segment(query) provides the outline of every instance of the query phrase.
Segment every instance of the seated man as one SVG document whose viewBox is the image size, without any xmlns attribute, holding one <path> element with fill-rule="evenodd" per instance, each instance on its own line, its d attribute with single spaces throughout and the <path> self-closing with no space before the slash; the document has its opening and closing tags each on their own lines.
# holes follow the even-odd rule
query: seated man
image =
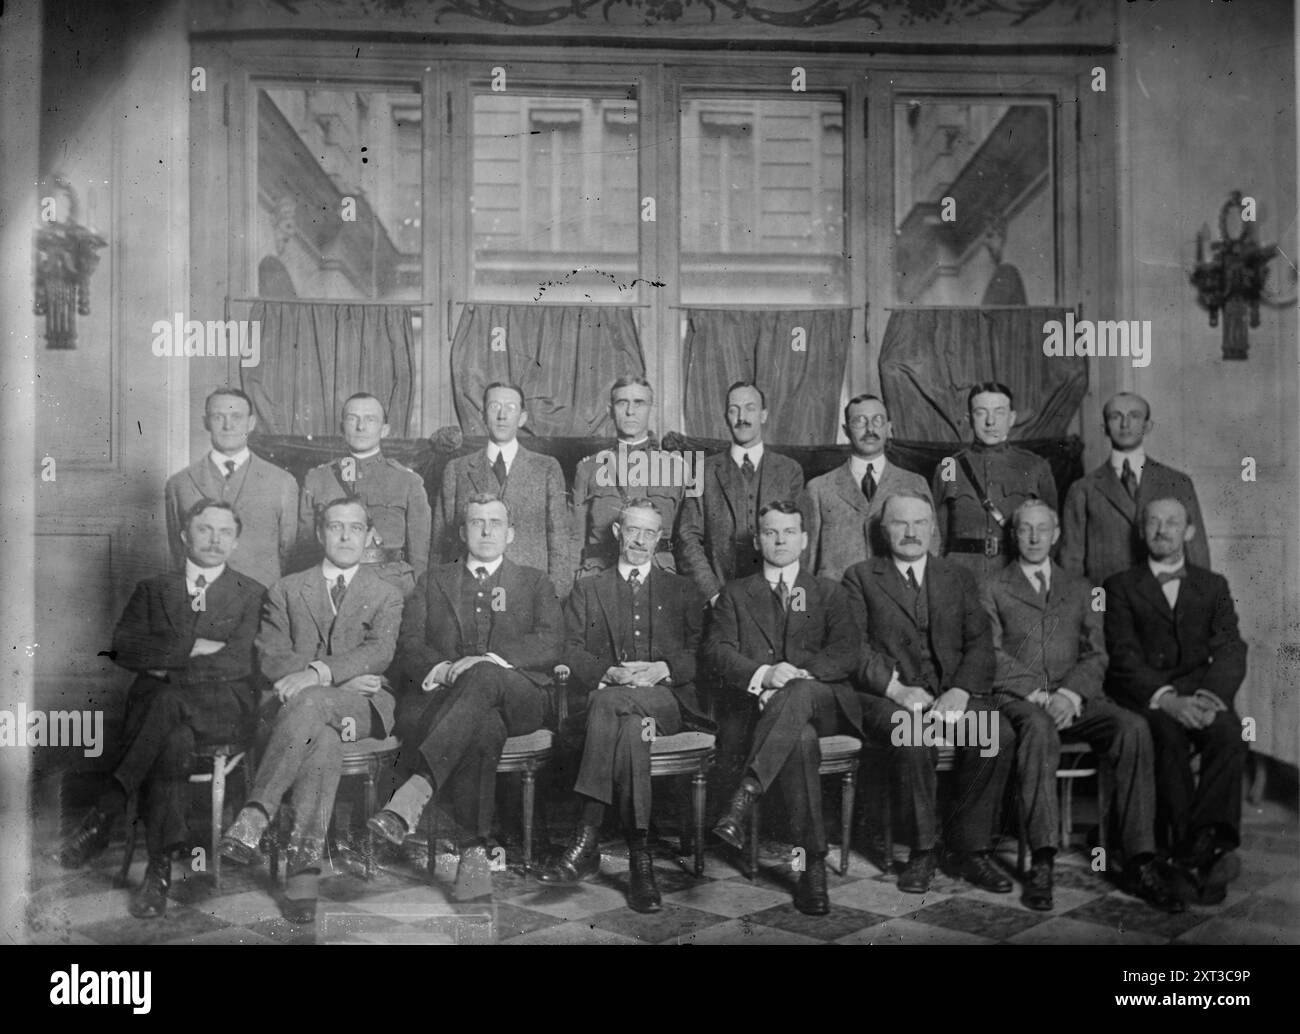
<svg viewBox="0 0 1300 1034">
<path fill-rule="evenodd" d="M 956 803 L 944 829 L 946 848 L 956 856 L 958 873 L 976 886 L 997 893 L 1010 893 L 1013 884 L 989 859 L 995 819 L 1010 770 L 1015 736 L 1008 721 L 995 709 L 991 696 L 995 664 L 988 619 L 980 605 L 974 574 L 949 559 L 928 554 L 935 530 L 933 505 L 923 493 L 903 490 L 884 501 L 881 520 L 892 555 L 868 559 L 850 568 L 843 581 L 857 622 L 866 632 L 857 679 L 866 692 L 862 699 L 863 724 L 875 740 L 892 743 L 893 789 L 913 832 L 910 858 L 897 883 L 901 892 L 926 893 L 934 874 L 937 831 L 934 736 L 918 735 L 923 711 L 934 732 L 956 741 Z"/>
<path fill-rule="evenodd" d="M 801 570 L 800 557 L 808 545 L 801 512 L 793 502 L 778 500 L 760 508 L 755 546 L 763 557 L 761 572 L 725 584 L 718 597 L 705 650 L 708 665 L 717 673 L 724 691 L 749 701 L 760 711 L 746 758 L 742 781 L 713 833 L 736 849 L 744 849 L 745 825 L 755 801 L 778 781 L 788 806 L 795 845 L 804 851 L 805 865 L 797 883 L 794 906 L 808 915 L 823 915 L 829 912 L 825 859 L 827 848 L 821 797 L 819 737 L 843 732 L 861 736 L 859 700 L 847 682 L 856 662 L 859 634 L 840 585 Z"/>
<path fill-rule="evenodd" d="M 1131 892 L 1167 912 L 1185 911 L 1155 853 L 1154 826 L 1155 794 L 1151 736 L 1142 718 L 1108 700 L 1102 690 L 1106 664 L 1102 613 L 1092 607 L 1091 584 L 1053 564 L 1048 555 L 1060 536 L 1056 513 L 1045 501 L 1031 497 L 1011 514 L 1020 559 L 993 575 L 981 585 L 981 601 L 990 618 L 997 665 L 994 702 L 1015 728 L 1019 795 L 1033 860 L 1022 901 L 1035 910 L 1051 910 L 1055 845 L 1059 823 L 1056 782 L 1061 742 L 1085 742 L 1107 758 L 1115 773 L 1114 801 L 1121 831 L 1124 883 Z"/>
<path fill-rule="evenodd" d="M 536 732 L 546 719 L 548 700 L 545 687 L 560 656 L 561 616 L 554 584 L 543 570 L 516 565 L 502 555 L 514 537 L 507 505 L 495 495 L 484 493 L 467 497 L 460 535 L 469 552 L 465 560 L 430 567 L 407 606 L 400 633 L 395 671 L 405 684 L 401 732 L 407 765 L 417 768 L 370 823 L 372 830 L 398 845 L 418 826 L 423 810 L 436 792 L 447 791 L 458 830 L 459 864 L 452 895 L 459 902 L 492 895 L 486 843 L 492 831 L 497 767 L 506 738 Z"/>
<path fill-rule="evenodd" d="M 284 577 L 271 588 L 256 643 L 262 674 L 271 681 L 281 703 L 247 803 L 221 839 L 222 856 L 243 864 L 258 861 L 258 843 L 287 792 L 293 795 L 293 824 L 287 852 L 285 918 L 298 923 L 314 922 L 321 855 L 342 770 L 343 742 L 386 737 L 393 726 L 395 700 L 382 677 L 394 655 L 402 608 L 402 594 L 360 559 L 371 539 L 372 526 L 366 505 L 358 500 L 341 498 L 325 504 L 317 515 L 317 534 L 325 559 L 316 567 Z"/>
<path fill-rule="evenodd" d="M 196 743 L 238 740 L 249 733 L 255 711 L 253 644 L 265 590 L 260 583 L 226 566 L 240 536 L 240 519 L 230 504 L 201 498 L 186 514 L 180 534 L 186 556 L 184 572 L 157 575 L 138 584 L 116 628 L 112 656 L 118 665 L 138 673 L 127 700 L 124 747 L 111 785 L 59 853 L 64 867 L 79 868 L 106 847 L 111 824 L 131 793 L 139 792 L 148 853 L 146 874 L 129 907 L 136 918 L 160 917 L 166 910 L 173 852 L 186 843 L 191 795 L 189 783 Z"/>
<path fill-rule="evenodd" d="M 662 533 L 662 517 L 649 499 L 631 499 L 612 528 L 621 550 L 618 564 L 593 577 L 578 581 L 566 604 L 564 661 L 572 670 L 573 684 L 588 693 L 585 746 L 575 788 L 582 807 L 577 832 L 554 868 L 539 876 L 543 882 L 574 883 L 600 870 L 599 831 L 606 807 L 616 800 L 630 850 L 629 905 L 638 912 L 658 912 L 662 906 L 648 845 L 652 795 L 650 774 L 653 739 L 678 733 L 685 727 L 711 728 L 695 693 L 696 652 L 700 642 L 704 602 L 689 579 L 655 569 L 651 563 Z"/>
<path fill-rule="evenodd" d="M 1197 532 L 1181 499 L 1161 497 L 1144 506 L 1143 533 L 1149 559 L 1106 580 L 1105 635 L 1111 660 L 1106 685 L 1108 694 L 1147 718 L 1154 743 L 1158 824 L 1171 831 L 1175 859 L 1201 904 L 1219 904 L 1226 896 L 1226 885 L 1241 872 L 1234 849 L 1240 843 L 1241 784 L 1247 749 L 1240 719 L 1231 706 L 1246 673 L 1246 645 L 1240 636 L 1232 597 L 1224 577 L 1184 561 L 1184 546 Z M 1194 748 L 1202 754 L 1199 781 L 1194 781 L 1189 759 Z"/>
</svg>

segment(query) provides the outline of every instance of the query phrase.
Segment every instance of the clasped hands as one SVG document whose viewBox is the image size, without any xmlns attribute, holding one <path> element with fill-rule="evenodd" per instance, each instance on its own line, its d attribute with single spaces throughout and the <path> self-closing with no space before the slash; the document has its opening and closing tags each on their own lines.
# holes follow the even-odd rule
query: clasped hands
<svg viewBox="0 0 1300 1034">
<path fill-rule="evenodd" d="M 945 724 L 955 724 L 965 711 L 969 700 L 969 693 L 957 687 L 951 687 L 936 698 L 922 686 L 912 686 L 900 683 L 893 695 L 894 702 L 904 709 L 924 712 L 935 711 L 941 715 Z"/>
<path fill-rule="evenodd" d="M 286 703 L 303 690 L 315 686 L 325 684 L 317 670 L 310 668 L 290 673 L 277 680 L 273 685 L 277 697 L 281 703 Z M 370 696 L 382 689 L 382 677 L 377 674 L 360 674 L 338 685 L 340 689 L 349 690 Z"/>
<path fill-rule="evenodd" d="M 609 667 L 602 676 L 600 688 L 611 686 L 627 686 L 642 687 L 656 685 L 671 676 L 671 670 L 665 661 L 625 661 L 621 664 Z"/>
<path fill-rule="evenodd" d="M 1204 689 L 1198 689 L 1195 694 L 1188 696 L 1181 696 L 1174 692 L 1165 693 L 1158 702 L 1158 707 L 1176 720 L 1186 728 L 1195 730 L 1207 728 L 1213 721 L 1220 708 L 1215 706 L 1215 699 L 1211 693 Z"/>
<path fill-rule="evenodd" d="M 1075 719 L 1075 712 L 1073 704 L 1066 695 L 1058 691 L 1051 691 L 1045 688 L 1041 688 L 1028 695 L 1027 700 L 1044 708 L 1059 731 L 1069 727 Z"/>
<path fill-rule="evenodd" d="M 799 679 L 810 679 L 814 677 L 807 669 L 799 668 L 785 661 L 781 661 L 769 667 L 765 673 L 761 683 L 763 691 L 758 697 L 758 706 L 762 711 L 774 694 L 792 680 Z"/>
</svg>

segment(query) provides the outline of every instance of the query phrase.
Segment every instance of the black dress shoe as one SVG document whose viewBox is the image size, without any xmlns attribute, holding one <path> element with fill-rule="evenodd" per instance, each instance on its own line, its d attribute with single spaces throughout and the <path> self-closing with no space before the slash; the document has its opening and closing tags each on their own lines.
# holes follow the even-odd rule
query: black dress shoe
<svg viewBox="0 0 1300 1034">
<path fill-rule="evenodd" d="M 284 898 L 282 904 L 282 913 L 285 919 L 296 924 L 309 924 L 315 922 L 318 898 L 308 898 L 296 899 Z"/>
<path fill-rule="evenodd" d="M 171 859 L 169 854 L 149 859 L 142 884 L 133 895 L 129 905 L 130 915 L 140 919 L 158 918 L 165 915 L 171 876 Z"/>
<path fill-rule="evenodd" d="M 733 795 L 727 811 L 712 829 L 714 835 L 737 850 L 745 850 L 744 836 L 745 825 L 755 802 L 761 794 L 750 787 L 748 778 L 741 783 Z"/>
<path fill-rule="evenodd" d="M 794 901 L 795 907 L 801 912 L 808 915 L 827 915 L 830 911 L 825 860 L 824 856 L 806 855 L 806 866 L 796 885 Z"/>
<path fill-rule="evenodd" d="M 597 826 L 579 826 L 571 841 L 554 864 L 537 875 L 540 882 L 558 885 L 572 885 L 598 873 L 600 865 L 599 831 Z"/>
<path fill-rule="evenodd" d="M 78 829 L 61 844 L 58 857 L 61 865 L 65 868 L 72 869 L 81 868 L 106 848 L 112 824 L 112 817 L 95 806 L 85 817 Z"/>
<path fill-rule="evenodd" d="M 628 904 L 634 910 L 641 913 L 656 913 L 662 909 L 662 898 L 655 879 L 652 856 L 648 849 L 632 849 L 630 858 Z"/>
<path fill-rule="evenodd" d="M 408 833 L 408 829 L 405 820 L 395 812 L 388 809 L 383 809 L 366 821 L 368 829 L 396 846 L 402 846 Z"/>
<path fill-rule="evenodd" d="M 1159 910 L 1175 914 L 1185 912 L 1189 901 L 1197 900 L 1200 890 L 1198 882 L 1193 874 L 1186 874 L 1176 867 L 1152 857 L 1142 864 L 1126 868 L 1121 885 L 1124 890 L 1146 901 Z"/>
<path fill-rule="evenodd" d="M 924 893 L 929 890 L 935 870 L 935 859 L 932 851 L 918 853 L 913 851 L 899 876 L 897 883 L 898 890 L 905 893 Z"/>
<path fill-rule="evenodd" d="M 1234 850 L 1219 850 L 1212 859 L 1198 870 L 1200 885 L 1199 903 L 1213 905 L 1221 904 L 1226 897 L 1227 884 L 1236 879 L 1241 873 L 1241 863 Z"/>
<path fill-rule="evenodd" d="M 1013 881 L 996 867 L 987 853 L 966 853 L 962 858 L 958 867 L 958 875 L 977 887 L 995 893 L 1010 893 L 1013 887 Z"/>
<path fill-rule="evenodd" d="M 1033 863 L 1027 876 L 1021 902 L 1028 908 L 1041 911 L 1050 911 L 1053 907 L 1053 863 L 1049 861 Z"/>
</svg>

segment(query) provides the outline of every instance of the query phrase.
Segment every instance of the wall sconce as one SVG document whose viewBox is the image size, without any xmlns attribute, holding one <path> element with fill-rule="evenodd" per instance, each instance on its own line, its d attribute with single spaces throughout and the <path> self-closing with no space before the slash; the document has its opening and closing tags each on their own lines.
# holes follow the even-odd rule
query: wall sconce
<svg viewBox="0 0 1300 1034">
<path fill-rule="evenodd" d="M 1224 360 L 1245 360 L 1248 354 L 1247 317 L 1251 328 L 1259 326 L 1259 305 L 1268 275 L 1267 265 L 1276 252 L 1276 245 L 1260 246 L 1256 238 L 1257 231 L 1254 219 L 1243 219 L 1243 198 L 1240 191 L 1233 191 L 1221 209 L 1219 220 L 1220 240 L 1210 242 L 1211 259 L 1205 262 L 1204 246 L 1209 236 L 1208 227 L 1202 227 L 1197 236 L 1197 264 L 1189 279 L 1198 292 L 1198 303 L 1209 311 L 1209 326 L 1218 326 L 1219 310 L 1223 311 L 1222 349 Z"/>
<path fill-rule="evenodd" d="M 42 197 L 42 218 L 46 223 L 35 233 L 35 291 L 34 314 L 46 316 L 46 340 L 48 349 L 76 349 L 76 314 L 85 316 L 90 314 L 89 281 L 100 259 L 96 252 L 107 244 L 105 239 L 77 222 L 78 202 L 76 194 L 66 176 L 56 173 L 49 180 L 67 196 L 67 219 L 61 222 L 54 218 L 57 209 L 54 197 Z"/>
</svg>

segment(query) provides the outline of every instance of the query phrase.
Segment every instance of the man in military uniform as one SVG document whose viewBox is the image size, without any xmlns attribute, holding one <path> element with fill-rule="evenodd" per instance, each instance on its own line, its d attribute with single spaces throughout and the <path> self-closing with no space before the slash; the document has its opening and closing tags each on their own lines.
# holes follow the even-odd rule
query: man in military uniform
<svg viewBox="0 0 1300 1034">
<path fill-rule="evenodd" d="M 968 396 L 968 418 L 974 433 L 974 443 L 941 462 L 934 474 L 932 489 L 943 553 L 981 579 L 1003 568 L 1014 556 L 1009 516 L 1027 498 L 1037 497 L 1055 509 L 1057 498 L 1055 482 L 1049 464 L 1039 456 L 1008 444 L 1008 437 L 1017 420 L 1010 389 L 997 381 L 975 384 Z"/>
<path fill-rule="evenodd" d="M 421 476 L 382 453 L 380 443 L 390 432 L 383 403 L 372 394 L 356 393 L 344 403 L 341 427 L 350 455 L 313 468 L 304 479 L 299 505 L 299 542 L 310 543 L 312 563 L 320 561 L 315 535 L 315 510 L 318 505 L 337 498 L 358 499 L 366 505 L 373 522 L 373 537 L 363 554 L 361 563 L 373 565 L 373 571 L 407 597 L 414 589 L 416 578 L 426 570 L 433 515 Z"/>
<path fill-rule="evenodd" d="M 620 549 L 612 527 L 629 500 L 643 498 L 651 500 L 663 517 L 663 532 L 652 561 L 655 567 L 676 574 L 671 537 L 684 492 L 682 476 L 670 478 L 675 484 L 654 484 L 667 467 L 679 475 L 685 470 L 680 462 L 665 463 L 656 436 L 647 429 L 655 394 L 649 382 L 640 376 L 619 377 L 610 390 L 610 414 L 616 426 L 617 440 L 613 447 L 582 459 L 576 469 L 573 494 L 574 553 L 579 559 L 577 578 L 591 576 L 616 564 Z M 632 453 L 646 452 L 650 461 L 643 466 L 628 461 Z"/>
</svg>

